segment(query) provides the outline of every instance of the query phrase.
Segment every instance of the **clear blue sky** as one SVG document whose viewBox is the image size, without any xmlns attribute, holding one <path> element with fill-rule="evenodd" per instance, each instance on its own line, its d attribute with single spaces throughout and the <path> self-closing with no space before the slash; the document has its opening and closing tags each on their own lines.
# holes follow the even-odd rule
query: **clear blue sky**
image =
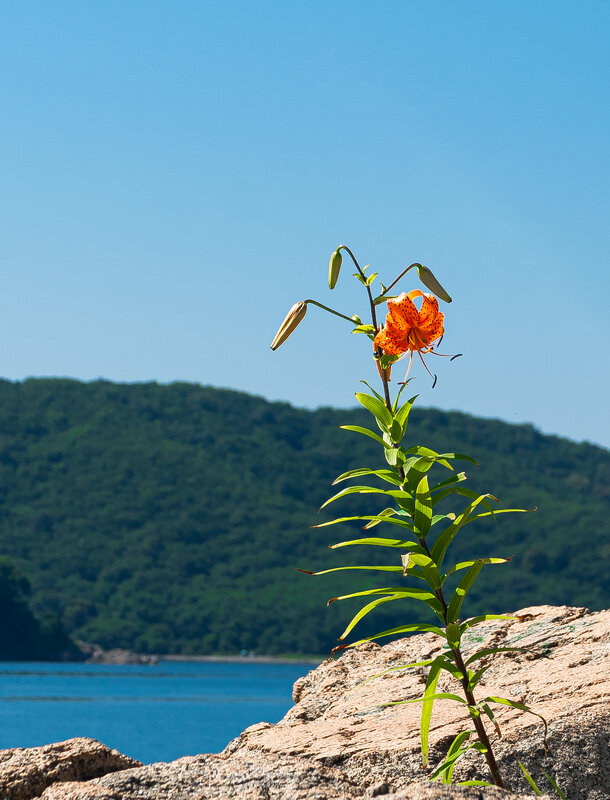
<svg viewBox="0 0 610 800">
<path fill-rule="evenodd" d="M 0 252 L 2 263 L 0 375 L 13 379 L 48 375 L 123 381 L 185 380 L 236 388 L 303 406 L 352 406 L 359 377 L 373 377 L 367 339 L 350 335 L 346 324 L 313 309 L 289 342 L 274 354 L 268 346 L 286 310 L 297 300 L 312 296 L 352 315 L 364 307 L 348 270 L 332 294 L 326 284 L 328 256 L 339 243 L 349 244 L 364 264 L 370 262 L 388 279 L 412 260 L 430 265 L 455 298 L 446 315 L 445 351 L 465 353 L 458 361 L 434 360 L 440 381 L 433 391 L 423 369 L 415 371 L 422 404 L 535 425 L 545 431 L 610 446 L 609 294 L 610 227 L 610 4 L 606 2 L 405 0 L 308 2 L 212 2 L 108 0 L 100 3 L 5 1 L 0 6 Z"/>
</svg>

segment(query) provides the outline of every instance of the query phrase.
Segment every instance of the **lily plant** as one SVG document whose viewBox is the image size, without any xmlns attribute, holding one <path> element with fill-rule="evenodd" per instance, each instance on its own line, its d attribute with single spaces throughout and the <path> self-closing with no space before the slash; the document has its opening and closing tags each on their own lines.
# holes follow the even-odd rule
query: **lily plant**
<svg viewBox="0 0 610 800">
<path fill-rule="evenodd" d="M 428 631 L 439 636 L 440 652 L 434 658 L 396 668 L 427 667 L 426 685 L 422 697 L 399 702 L 422 704 L 420 731 L 423 766 L 428 767 L 429 733 L 434 703 L 440 698 L 461 704 L 471 725 L 457 734 L 442 761 L 429 772 L 430 780 L 451 783 L 455 764 L 467 751 L 478 751 L 486 760 L 491 780 L 462 781 L 462 785 L 505 785 L 484 719 L 500 734 L 493 708 L 499 705 L 538 715 L 522 702 L 480 692 L 480 681 L 490 665 L 489 657 L 501 652 L 523 650 L 516 647 L 489 647 L 465 653 L 462 642 L 465 633 L 484 621 L 514 618 L 508 615 L 484 614 L 463 619 L 461 615 L 463 601 L 484 567 L 506 563 L 507 557 L 478 558 L 447 565 L 447 552 L 458 534 L 468 525 L 480 519 L 505 513 L 521 513 L 531 509 L 497 509 L 492 506 L 499 501 L 492 493 L 477 494 L 465 486 L 466 472 L 454 470 L 454 462 L 477 463 L 470 455 L 454 452 L 437 452 L 425 446 L 405 442 L 410 413 L 418 395 L 403 400 L 403 392 L 410 382 L 409 374 L 416 355 L 436 383 L 424 356 L 446 356 L 437 351 L 444 334 L 444 315 L 439 309 L 439 300 L 449 305 L 453 300 L 429 268 L 417 262 L 408 266 L 390 283 L 373 292 L 378 273 L 367 274 L 347 245 L 341 245 L 332 253 L 329 264 L 329 289 L 336 288 L 345 252 L 357 269 L 353 276 L 363 285 L 368 301 L 369 322 L 356 315 L 350 316 L 311 299 L 296 303 L 287 314 L 270 347 L 274 350 L 284 343 L 304 318 L 311 304 L 347 321 L 354 332 L 368 337 L 380 380 L 379 392 L 363 380 L 370 392 L 356 392 L 356 399 L 374 418 L 374 429 L 348 424 L 340 427 L 378 442 L 386 465 L 379 467 L 362 467 L 340 474 L 332 485 L 351 482 L 324 503 L 324 507 L 354 494 L 379 494 L 385 506 L 373 514 L 341 516 L 315 527 L 330 526 L 352 521 L 362 523 L 365 536 L 332 544 L 331 549 L 350 547 L 377 547 L 396 553 L 396 561 L 387 565 L 337 567 L 307 574 L 320 575 L 343 570 L 370 570 L 395 575 L 397 584 L 356 592 L 329 600 L 333 602 L 358 597 L 366 598 L 366 604 L 355 614 L 339 638 L 342 643 L 362 619 L 382 604 L 403 599 L 423 603 L 436 618 L 435 624 L 407 623 L 335 648 L 332 653 L 376 639 Z M 426 289 L 392 294 L 393 288 L 413 269 Z M 403 358 L 408 358 L 406 375 L 393 389 L 390 372 Z M 456 682 L 456 692 L 436 691 L 443 670 Z M 449 513 L 438 508 L 449 497 L 460 498 L 461 508 Z M 452 591 L 447 590 L 449 577 L 463 575 Z M 384 537 L 371 531 L 381 525 L 393 531 Z M 379 323 L 378 308 L 387 303 L 385 321 Z M 446 472 L 439 481 L 432 478 L 439 467 Z M 374 479 L 375 484 L 351 483 L 361 478 Z M 560 796 L 564 797 L 551 777 L 547 776 Z M 528 781 L 534 781 L 520 763 Z"/>
</svg>

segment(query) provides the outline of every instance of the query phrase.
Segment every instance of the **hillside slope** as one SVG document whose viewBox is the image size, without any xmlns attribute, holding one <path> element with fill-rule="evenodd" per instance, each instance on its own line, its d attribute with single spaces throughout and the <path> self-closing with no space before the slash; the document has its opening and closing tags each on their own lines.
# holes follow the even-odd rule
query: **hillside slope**
<svg viewBox="0 0 610 800">
<path fill-rule="evenodd" d="M 344 528 L 310 529 L 324 517 L 315 511 L 331 492 L 330 482 L 349 467 L 380 465 L 376 445 L 360 435 L 339 430 L 339 424 L 368 424 L 366 412 L 355 409 L 306 411 L 241 393 L 182 383 L 166 385 L 34 379 L 19 383 L 0 381 L 0 555 L 10 557 L 31 584 L 33 610 L 57 613 L 72 636 L 102 644 L 152 652 L 199 653 L 240 651 L 321 653 L 329 650 L 357 605 L 324 607 L 328 597 L 365 587 L 366 578 L 339 573 L 315 579 L 292 570 L 296 567 L 317 569 L 355 562 L 354 553 L 329 551 L 326 546 L 354 532 Z M 610 592 L 605 566 L 609 557 L 610 453 L 602 448 L 542 435 L 533 428 L 427 409 L 414 410 L 409 431 L 410 443 L 469 453 L 482 465 L 468 472 L 470 488 L 494 492 L 505 504 L 539 508 L 534 514 L 502 515 L 496 527 L 484 521 L 469 528 L 455 546 L 455 556 L 514 555 L 509 565 L 492 568 L 470 600 L 471 611 L 496 611 L 539 603 L 583 605 L 594 610 L 609 606 Z M 415 618 L 411 606 L 394 603 L 392 612 L 378 613 L 369 632 Z M 337 512 L 376 511 L 376 500 L 347 499 L 336 505 Z"/>
</svg>

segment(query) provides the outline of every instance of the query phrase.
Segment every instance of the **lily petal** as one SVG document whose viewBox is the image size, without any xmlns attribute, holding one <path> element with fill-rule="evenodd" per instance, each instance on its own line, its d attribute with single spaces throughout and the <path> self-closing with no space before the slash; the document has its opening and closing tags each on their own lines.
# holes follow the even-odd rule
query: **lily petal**
<svg viewBox="0 0 610 800">
<path fill-rule="evenodd" d="M 409 295 L 402 293 L 394 299 L 388 301 L 388 312 L 387 321 L 398 330 L 405 331 L 409 328 L 414 327 L 418 327 L 420 323 L 419 313 L 410 295 L 414 294 L 410 291 Z"/>
</svg>

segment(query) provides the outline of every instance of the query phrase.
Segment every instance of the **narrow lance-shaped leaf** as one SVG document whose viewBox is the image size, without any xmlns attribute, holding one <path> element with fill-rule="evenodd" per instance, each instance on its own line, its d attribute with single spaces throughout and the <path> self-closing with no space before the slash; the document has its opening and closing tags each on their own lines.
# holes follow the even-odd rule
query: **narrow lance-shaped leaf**
<svg viewBox="0 0 610 800">
<path fill-rule="evenodd" d="M 360 620 L 378 606 L 384 603 L 392 601 L 396 599 L 393 595 L 388 597 L 384 597 L 378 598 L 365 606 L 353 617 L 339 638 L 341 642 L 351 631 Z"/>
<path fill-rule="evenodd" d="M 383 566 L 371 565 L 367 566 L 357 565 L 352 566 L 346 566 L 331 568 L 315 572 L 299 568 L 295 568 L 295 570 L 313 576 L 318 576 L 335 572 L 349 570 L 363 570 L 387 572 L 397 572 L 402 573 L 403 569 L 401 566 L 393 565 Z"/>
<path fill-rule="evenodd" d="M 357 432 L 368 437 L 373 439 L 381 444 L 385 448 L 390 447 L 379 435 L 372 431 L 368 429 L 361 426 L 351 425 L 342 425 L 339 429 L 350 431 Z"/>
<path fill-rule="evenodd" d="M 436 564 L 440 567 L 447 549 L 461 528 L 467 523 L 472 512 L 479 504 L 488 498 L 493 498 L 493 495 L 485 494 L 472 501 L 459 515 L 453 523 L 441 533 L 435 542 L 431 550 L 431 555 Z"/>
<path fill-rule="evenodd" d="M 397 519 L 391 516 L 381 517 L 378 515 L 360 515 L 358 516 L 345 517 L 339 518 L 312 526 L 312 528 L 319 528 L 344 522 L 361 520 L 365 521 L 378 519 L 383 522 L 401 527 L 413 532 L 413 526 L 402 519 Z"/>
<path fill-rule="evenodd" d="M 448 607 L 447 614 L 448 621 L 453 622 L 457 619 L 461 606 L 466 595 L 483 567 L 483 563 L 479 562 L 475 562 L 468 570 L 466 574 L 456 588 Z"/>
<path fill-rule="evenodd" d="M 410 633 L 415 633 L 430 632 L 435 634 L 444 638 L 444 632 L 440 627 L 423 623 L 414 623 L 402 626 L 386 630 L 374 635 L 360 639 L 354 642 L 333 648 L 332 654 L 348 648 L 356 647 L 364 643 L 387 637 Z"/>
<path fill-rule="evenodd" d="M 420 728 L 422 759 L 423 766 L 426 767 L 428 763 L 429 730 L 436 689 L 441 669 L 440 657 L 431 665 L 425 688 L 421 715 Z"/>
<path fill-rule="evenodd" d="M 458 571 L 472 566 L 477 563 L 481 563 L 483 565 L 507 563 L 511 558 L 484 558 L 468 561 L 460 562 L 449 569 L 442 577 L 442 583 L 444 583 L 448 577 Z"/>
<path fill-rule="evenodd" d="M 485 648 L 473 654 L 464 662 L 466 667 L 475 661 L 488 655 L 495 654 L 501 652 L 523 652 L 526 648 L 516 647 L 500 647 L 496 648 L 493 647 L 489 648 Z"/>
<path fill-rule="evenodd" d="M 357 392 L 355 396 L 358 401 L 374 416 L 378 423 L 380 428 L 384 431 L 388 431 L 392 423 L 392 415 L 383 403 L 375 397 L 365 393 Z"/>
<path fill-rule="evenodd" d="M 542 716 L 523 703 L 496 696 L 488 696 L 478 703 L 478 705 L 491 702 L 506 705 L 531 714 L 539 718 L 542 722 L 544 726 L 544 742 L 545 748 L 548 752 L 548 746 L 546 740 L 548 729 L 548 725 L 546 719 Z"/>
<path fill-rule="evenodd" d="M 427 536 L 431 526 L 432 514 L 432 506 L 427 477 L 425 474 L 418 483 L 415 494 L 414 515 L 414 525 L 418 538 L 423 539 Z"/>
<path fill-rule="evenodd" d="M 380 494 L 389 496 L 395 498 L 401 498 L 410 499 L 410 494 L 399 490 L 394 490 L 382 489 L 378 487 L 362 486 L 351 486 L 342 490 L 328 499 L 320 506 L 320 510 L 339 499 L 350 494 Z"/>
<path fill-rule="evenodd" d="M 523 773 L 527 781 L 533 790 L 536 796 L 541 796 L 541 792 L 536 784 L 534 780 L 521 761 L 518 760 L 517 762 Z"/>
<path fill-rule="evenodd" d="M 339 542 L 328 547 L 331 549 L 336 549 L 340 547 L 358 545 L 367 545 L 387 547 L 403 549 L 411 549 L 415 551 L 419 551 L 424 552 L 420 545 L 413 541 L 397 539 L 391 539 L 375 537 L 365 537 L 363 538 Z"/>
<path fill-rule="evenodd" d="M 402 483 L 394 471 L 390 470 L 375 470 L 367 468 L 360 468 L 358 469 L 351 470 L 340 475 L 334 480 L 332 485 L 335 485 L 343 481 L 354 478 L 369 475 L 373 475 L 387 482 L 398 486 Z"/>
</svg>

